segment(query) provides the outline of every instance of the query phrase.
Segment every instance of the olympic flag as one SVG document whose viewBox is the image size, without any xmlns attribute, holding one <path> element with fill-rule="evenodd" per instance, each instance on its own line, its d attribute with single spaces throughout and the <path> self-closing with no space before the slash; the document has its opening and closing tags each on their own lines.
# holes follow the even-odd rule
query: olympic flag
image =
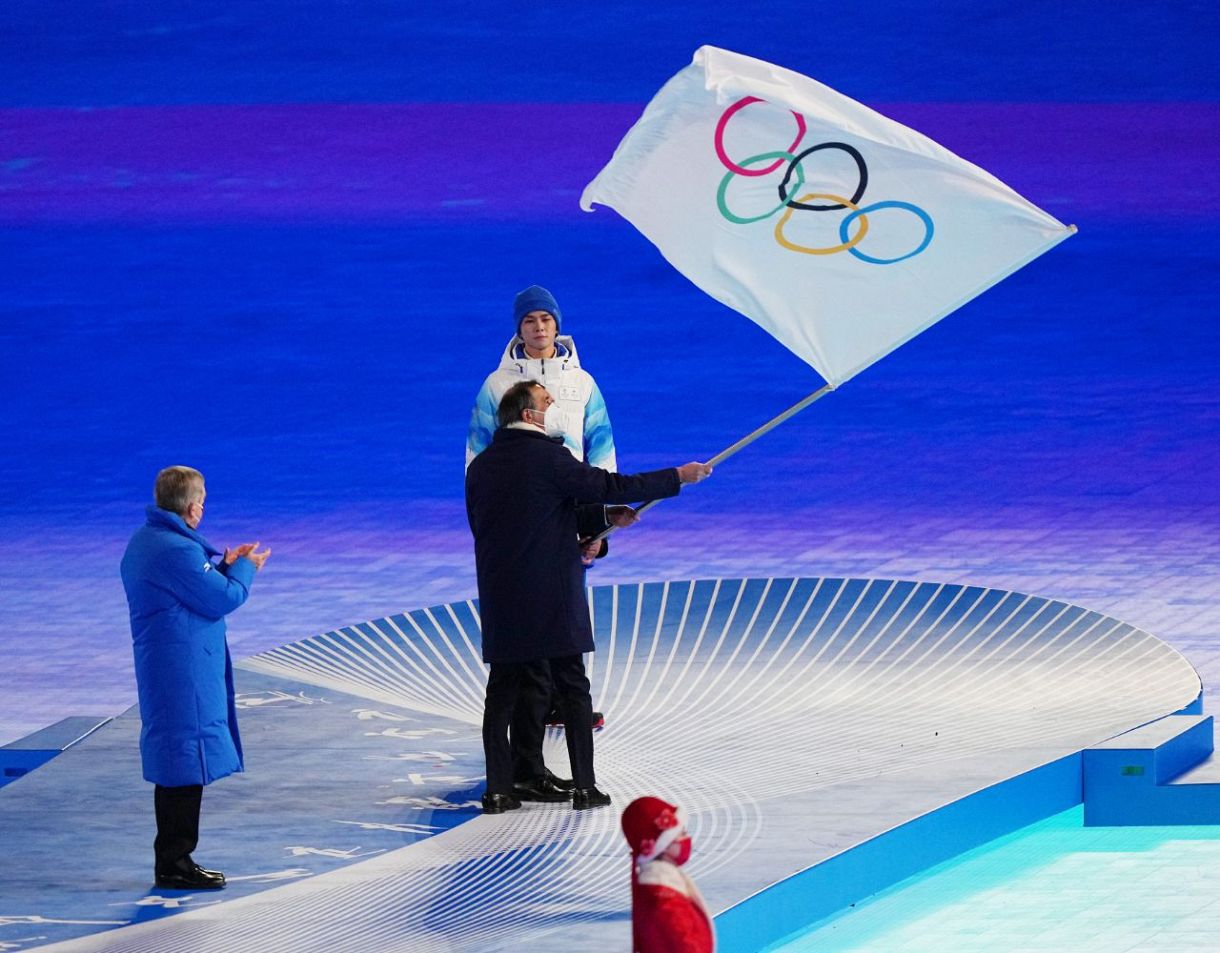
<svg viewBox="0 0 1220 953">
<path fill-rule="evenodd" d="M 587 212 L 596 204 L 612 207 L 644 234 L 679 271 L 712 297 L 750 318 L 817 370 L 833 389 L 1076 231 L 1030 203 L 993 176 L 918 133 L 803 75 L 739 54 L 705 45 L 657 94 L 580 199 Z"/>
</svg>

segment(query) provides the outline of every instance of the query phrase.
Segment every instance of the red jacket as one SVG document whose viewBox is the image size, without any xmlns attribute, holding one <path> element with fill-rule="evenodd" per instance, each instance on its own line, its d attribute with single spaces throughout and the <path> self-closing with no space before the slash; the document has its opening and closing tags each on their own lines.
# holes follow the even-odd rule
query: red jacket
<svg viewBox="0 0 1220 953">
<path fill-rule="evenodd" d="M 694 883 L 681 868 L 664 858 L 658 858 L 642 865 L 633 880 L 632 924 L 634 953 L 712 953 L 715 947 L 712 920 Z"/>
</svg>

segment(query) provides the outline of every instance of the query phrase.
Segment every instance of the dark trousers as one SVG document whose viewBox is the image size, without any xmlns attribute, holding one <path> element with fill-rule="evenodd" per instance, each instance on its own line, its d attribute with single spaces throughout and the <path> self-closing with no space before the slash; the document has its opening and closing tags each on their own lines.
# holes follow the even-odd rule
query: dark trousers
<svg viewBox="0 0 1220 953">
<path fill-rule="evenodd" d="M 543 722 L 552 696 L 564 720 L 566 741 L 576 788 L 595 787 L 593 760 L 592 707 L 589 683 L 580 653 L 572 656 L 524 663 L 491 663 L 483 721 L 483 738 L 487 772 L 487 790 L 492 793 L 511 793 L 513 781 L 539 778 L 545 769 L 542 757 Z"/>
<path fill-rule="evenodd" d="M 157 833 L 154 843 L 155 861 L 157 870 L 170 870 L 189 857 L 198 844 L 199 822 L 203 785 L 171 787 L 156 785 L 154 793 Z"/>
<path fill-rule="evenodd" d="M 543 770 L 542 745 L 546 702 L 549 694 L 550 672 L 546 661 L 522 663 L 490 663 L 482 729 L 487 775 L 487 789 L 488 793 L 511 794 L 513 780 L 530 780 L 541 775 Z"/>
<path fill-rule="evenodd" d="M 535 782 L 544 775 L 545 767 L 542 750 L 551 695 L 551 680 L 549 663 L 543 662 L 531 664 L 522 682 L 518 683 L 519 690 L 516 704 L 510 721 L 509 732 L 513 782 Z"/>
<path fill-rule="evenodd" d="M 553 692 L 552 699 L 564 719 L 566 743 L 576 788 L 593 788 L 595 784 L 591 692 L 581 653 L 549 660 Z"/>
</svg>

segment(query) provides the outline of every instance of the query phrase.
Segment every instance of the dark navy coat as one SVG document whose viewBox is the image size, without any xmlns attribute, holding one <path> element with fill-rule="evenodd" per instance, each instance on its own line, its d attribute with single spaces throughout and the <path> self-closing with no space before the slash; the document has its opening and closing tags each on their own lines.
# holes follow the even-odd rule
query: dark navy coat
<svg viewBox="0 0 1220 953">
<path fill-rule="evenodd" d="M 228 567 L 210 561 L 220 552 L 175 514 L 150 505 L 146 523 L 132 536 L 121 562 L 121 575 L 128 599 L 142 727 L 140 741 L 144 780 L 165 786 L 204 785 L 243 769 L 242 749 L 237 725 L 231 660 L 227 646 L 225 616 L 245 602 L 257 567 L 243 556 Z"/>
<path fill-rule="evenodd" d="M 589 520 L 585 525 L 578 524 L 578 504 L 622 504 L 674 496 L 680 491 L 679 477 L 675 468 L 636 475 L 615 474 L 575 460 L 562 443 L 534 430 L 503 428 L 495 432 L 491 445 L 471 461 L 466 477 L 467 516 L 474 536 L 484 661 L 499 663 L 523 662 L 574 655 L 594 650 L 577 532 L 588 536 L 605 527 L 600 506 L 583 508 Z"/>
</svg>

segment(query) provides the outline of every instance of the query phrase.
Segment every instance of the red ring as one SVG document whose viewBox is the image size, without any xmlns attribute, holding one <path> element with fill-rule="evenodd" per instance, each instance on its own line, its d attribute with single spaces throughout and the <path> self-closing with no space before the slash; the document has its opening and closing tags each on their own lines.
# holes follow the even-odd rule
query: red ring
<svg viewBox="0 0 1220 953">
<path fill-rule="evenodd" d="M 760 176 L 768 174 L 778 169 L 784 160 L 780 158 L 767 167 L 756 169 L 749 169 L 738 165 L 729 159 L 724 149 L 723 138 L 725 128 L 730 118 L 739 110 L 752 103 L 765 101 L 757 97 L 747 96 L 728 108 L 719 119 L 715 132 L 715 150 L 719 159 L 726 168 L 737 174 L 745 176 Z M 796 138 L 784 151 L 793 153 L 806 132 L 806 122 L 802 115 L 794 111 L 798 129 Z"/>
</svg>

